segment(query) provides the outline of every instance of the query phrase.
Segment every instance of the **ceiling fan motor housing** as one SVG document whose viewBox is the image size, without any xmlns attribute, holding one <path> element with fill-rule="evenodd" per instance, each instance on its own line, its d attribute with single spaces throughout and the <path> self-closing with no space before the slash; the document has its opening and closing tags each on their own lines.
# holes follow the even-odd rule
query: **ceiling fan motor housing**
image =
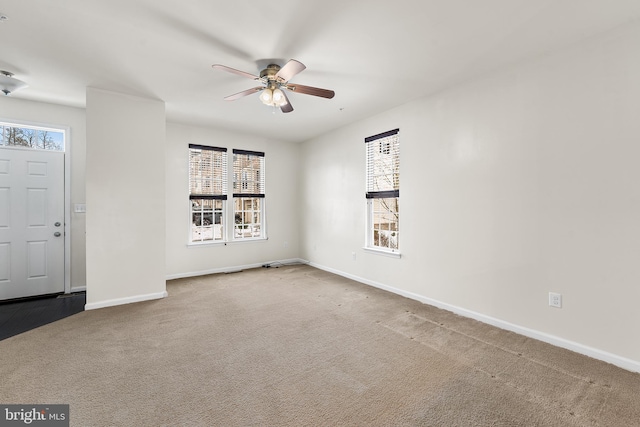
<svg viewBox="0 0 640 427">
<path fill-rule="evenodd" d="M 265 78 L 270 81 L 275 80 L 276 80 L 276 75 L 280 69 L 281 68 L 279 65 L 273 64 L 269 64 L 265 69 L 260 72 L 260 78 Z"/>
</svg>

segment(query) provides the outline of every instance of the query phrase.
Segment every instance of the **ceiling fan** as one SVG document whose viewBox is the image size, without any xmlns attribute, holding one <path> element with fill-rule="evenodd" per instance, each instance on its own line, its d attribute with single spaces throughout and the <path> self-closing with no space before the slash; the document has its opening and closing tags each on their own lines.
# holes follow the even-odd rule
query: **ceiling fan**
<svg viewBox="0 0 640 427">
<path fill-rule="evenodd" d="M 270 106 L 279 107 L 283 113 L 293 112 L 293 108 L 285 92 L 286 90 L 298 93 L 310 95 L 330 99 L 334 97 L 335 91 L 308 86 L 288 82 L 288 81 L 307 67 L 297 60 L 291 59 L 282 67 L 276 64 L 270 64 L 260 72 L 260 76 L 255 75 L 222 65 L 216 64 L 211 67 L 249 78 L 256 81 L 260 81 L 262 85 L 225 97 L 223 100 L 232 101 L 254 93 L 260 92 L 260 100 L 265 104 Z"/>
</svg>

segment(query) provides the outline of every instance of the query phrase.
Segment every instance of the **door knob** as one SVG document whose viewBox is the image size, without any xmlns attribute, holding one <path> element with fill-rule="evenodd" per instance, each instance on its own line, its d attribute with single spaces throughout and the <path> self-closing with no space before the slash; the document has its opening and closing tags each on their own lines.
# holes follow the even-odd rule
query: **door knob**
<svg viewBox="0 0 640 427">
<path fill-rule="evenodd" d="M 57 237 L 61 236 L 61 233 L 60 232 L 56 232 L 55 231 L 54 236 Z"/>
<path fill-rule="evenodd" d="M 54 225 L 56 227 L 58 227 L 62 224 L 60 222 L 56 222 Z"/>
</svg>

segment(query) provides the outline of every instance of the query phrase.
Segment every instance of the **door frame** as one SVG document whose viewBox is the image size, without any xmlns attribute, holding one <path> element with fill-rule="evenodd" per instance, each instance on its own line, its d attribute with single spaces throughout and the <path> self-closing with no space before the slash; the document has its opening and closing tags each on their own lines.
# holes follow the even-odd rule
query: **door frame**
<svg viewBox="0 0 640 427">
<path fill-rule="evenodd" d="M 86 286 L 77 287 L 72 289 L 71 284 L 71 190 L 70 186 L 71 168 L 71 126 L 17 119 L 11 119 L 0 116 L 0 122 L 19 126 L 21 125 L 46 128 L 64 131 L 65 135 L 65 148 L 63 153 L 64 163 L 64 176 L 63 180 L 64 192 L 64 199 L 63 201 L 64 211 L 64 293 L 67 294 L 86 290 Z"/>
</svg>

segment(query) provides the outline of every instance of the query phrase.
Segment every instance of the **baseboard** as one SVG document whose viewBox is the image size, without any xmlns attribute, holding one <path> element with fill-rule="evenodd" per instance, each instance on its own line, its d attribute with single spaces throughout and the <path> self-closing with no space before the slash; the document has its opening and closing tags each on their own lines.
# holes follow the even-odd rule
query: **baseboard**
<svg viewBox="0 0 640 427">
<path fill-rule="evenodd" d="M 479 313 L 442 302 L 380 283 L 366 279 L 315 263 L 304 261 L 309 265 L 322 270 L 333 273 L 346 278 L 384 290 L 446 310 L 465 317 L 470 318 L 506 330 L 541 341 L 582 354 L 595 359 L 603 361 L 627 370 L 640 373 L 640 362 L 623 357 L 578 343 L 545 333 L 517 325 Z"/>
<path fill-rule="evenodd" d="M 291 264 L 306 263 L 308 262 L 298 258 L 291 259 L 268 261 L 259 263 L 217 268 L 197 271 L 172 274 L 166 275 L 166 280 L 170 280 L 200 276 L 212 274 L 225 273 L 232 273 L 255 268 L 259 268 L 264 265 L 283 264 Z"/>
<path fill-rule="evenodd" d="M 158 293 L 148 294 L 116 299 L 107 300 L 95 303 L 85 304 L 85 311 L 120 305 L 165 298 L 169 295 L 166 291 Z"/>
<path fill-rule="evenodd" d="M 86 286 L 76 286 L 71 288 L 70 293 L 85 292 L 86 292 Z"/>
</svg>

